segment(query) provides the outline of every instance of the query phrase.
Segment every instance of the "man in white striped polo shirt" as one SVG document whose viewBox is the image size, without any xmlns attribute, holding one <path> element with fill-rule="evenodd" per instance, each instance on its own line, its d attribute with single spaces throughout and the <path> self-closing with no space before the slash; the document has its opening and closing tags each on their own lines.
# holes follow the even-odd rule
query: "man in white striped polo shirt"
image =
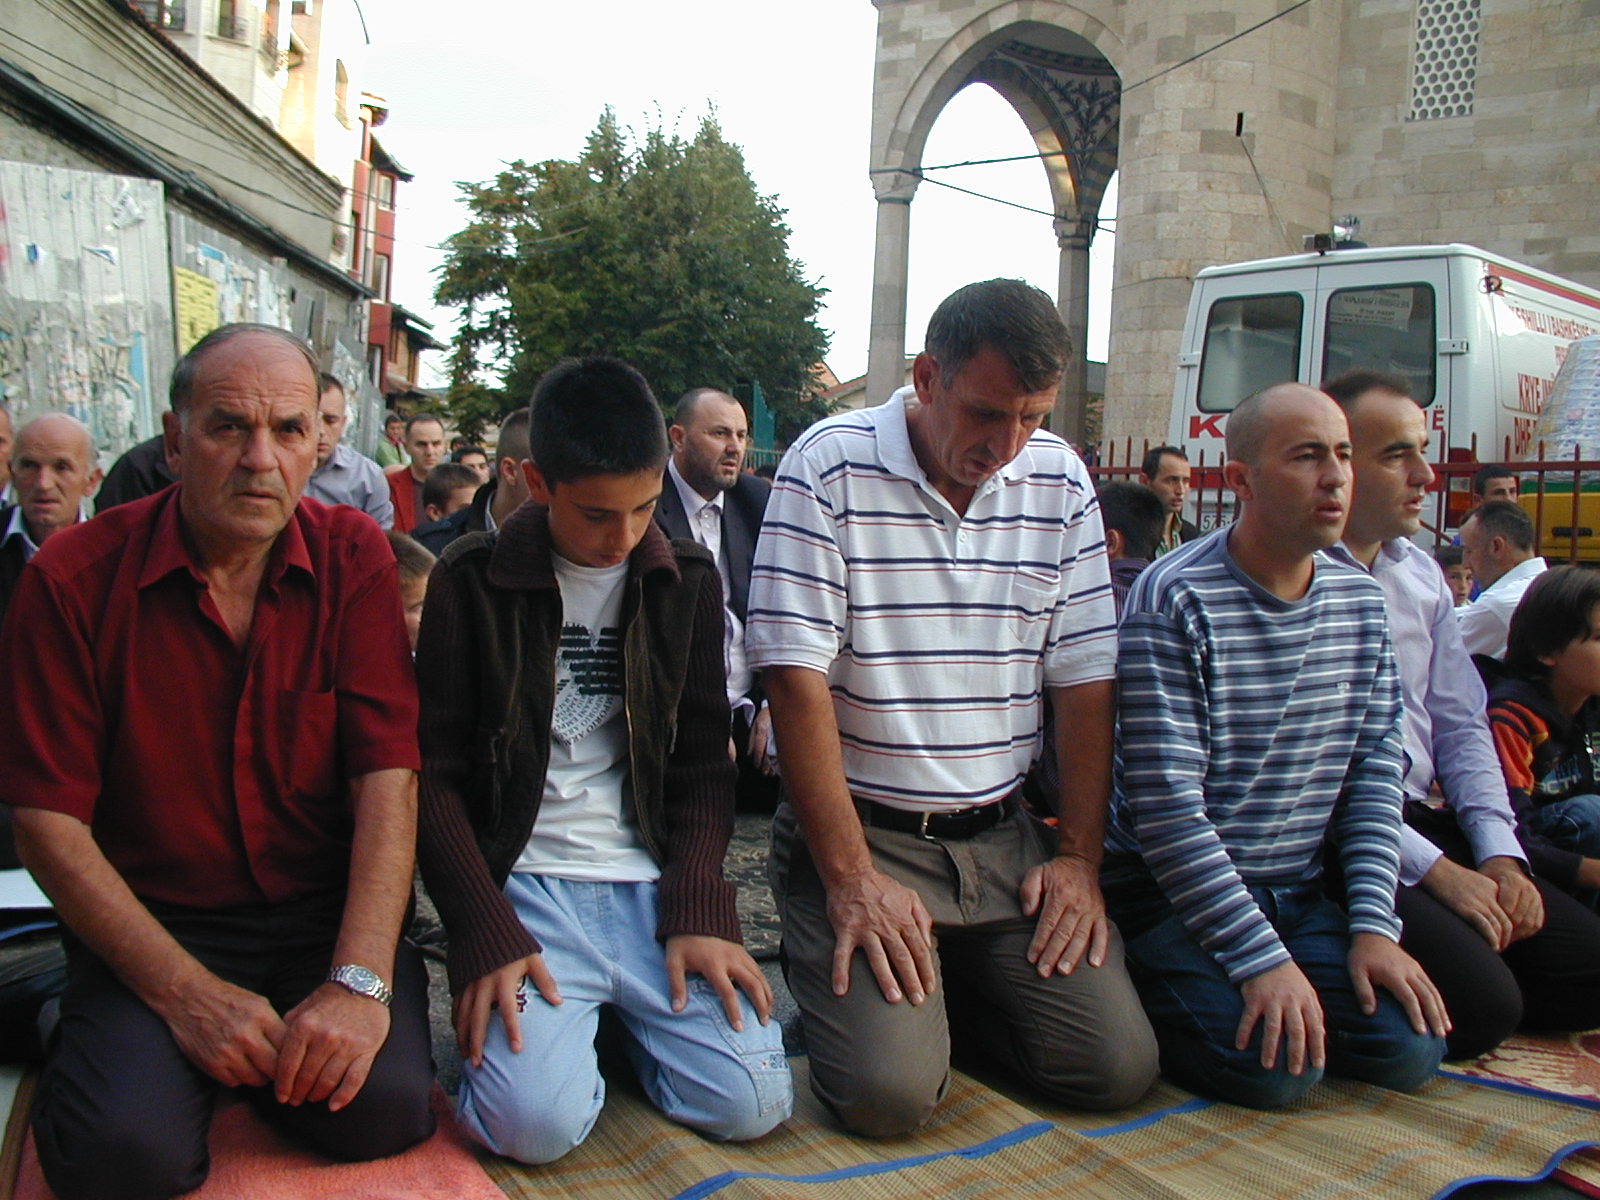
<svg viewBox="0 0 1600 1200">
<path fill-rule="evenodd" d="M 1228 419 L 1225 479 L 1243 503 L 1238 523 L 1164 556 L 1142 574 L 1128 596 L 1121 632 L 1117 783 L 1103 875 L 1107 899 L 1127 937 L 1128 962 L 1160 1042 L 1163 1073 L 1201 1094 L 1252 1107 L 1276 1108 L 1298 1098 L 1328 1071 L 1403 1091 L 1422 1085 L 1441 1061 L 1448 1024 L 1438 990 L 1401 947 L 1394 905 L 1401 823 L 1401 693 L 1386 625 L 1383 592 L 1367 574 L 1322 553 L 1338 542 L 1347 521 L 1351 444 L 1345 416 L 1329 397 L 1301 384 L 1284 384 L 1244 400 Z M 1338 853 L 1347 887 L 1344 909 L 1324 896 L 1323 853 Z"/>
<path fill-rule="evenodd" d="M 1120 1108 L 1141 1097 L 1155 1076 L 1155 1047 L 1099 893 L 1098 872 L 1109 789 L 1115 622 L 1101 525 L 1088 473 L 1070 447 L 1039 427 L 1052 408 L 1070 344 L 1050 298 L 1020 281 L 995 280 L 959 289 L 935 311 L 909 387 L 878 408 L 821 421 L 793 444 L 779 469 L 755 558 L 746 642 L 752 666 L 762 669 L 783 759 L 784 802 L 775 818 L 772 874 L 784 926 L 787 978 L 804 1020 L 814 1090 L 848 1129 L 875 1137 L 904 1133 L 927 1120 L 948 1084 L 951 1049 L 1012 1072 L 1052 1100 L 1082 1108 Z M 1017 790 L 1038 749 L 1044 688 L 1055 703 L 1062 780 L 1059 830 L 1049 830 L 1019 807 Z"/>
</svg>

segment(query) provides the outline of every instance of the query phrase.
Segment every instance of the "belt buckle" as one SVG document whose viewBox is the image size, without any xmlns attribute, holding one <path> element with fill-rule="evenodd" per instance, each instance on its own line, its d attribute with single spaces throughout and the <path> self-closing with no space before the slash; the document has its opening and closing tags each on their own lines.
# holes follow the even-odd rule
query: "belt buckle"
<svg viewBox="0 0 1600 1200">
<path fill-rule="evenodd" d="M 917 835 L 924 840 L 936 840 L 928 832 L 928 825 L 930 818 L 937 814 L 931 810 L 925 810 L 920 814 L 920 818 L 917 830 Z"/>
</svg>

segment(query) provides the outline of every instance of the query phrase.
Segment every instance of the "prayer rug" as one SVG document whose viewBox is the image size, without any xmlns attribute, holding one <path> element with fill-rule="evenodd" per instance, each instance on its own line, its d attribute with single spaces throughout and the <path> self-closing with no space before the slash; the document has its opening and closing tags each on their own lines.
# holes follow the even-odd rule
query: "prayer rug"
<svg viewBox="0 0 1600 1200">
<path fill-rule="evenodd" d="M 430 1140 L 393 1158 L 358 1164 L 334 1163 L 311 1152 L 297 1149 L 257 1118 L 246 1103 L 229 1097 L 220 1100 L 210 1134 L 212 1168 L 206 1184 L 188 1195 L 193 1200 L 502 1200 L 502 1196 L 479 1164 L 477 1152 L 455 1125 L 449 1102 L 436 1086 L 432 1097 L 440 1128 Z M 20 1200 L 51 1200 L 52 1195 L 40 1172 L 31 1134 L 26 1131 L 27 1096 L 19 1096 L 11 1111 L 19 1152 L 6 1171 L 13 1128 L 8 1128 L 5 1148 L 0 1148 L 0 1196 Z"/>
<path fill-rule="evenodd" d="M 1600 1030 L 1584 1033 L 1558 1034 L 1517 1034 L 1493 1051 L 1468 1063 L 1446 1065 L 1447 1072 L 1520 1085 L 1550 1092 L 1600 1101 Z"/>
<path fill-rule="evenodd" d="M 1600 1030 L 1584 1033 L 1515 1035 L 1493 1051 L 1468 1063 L 1448 1065 L 1445 1072 L 1495 1083 L 1600 1102 Z M 1600 1198 L 1600 1152 L 1586 1150 L 1573 1154 L 1552 1176 L 1580 1195 Z"/>
<path fill-rule="evenodd" d="M 512 1200 L 548 1200 L 580 1194 L 587 1200 L 776 1200 L 924 1200 L 929 1196 L 1008 1200 L 1020 1195 L 1068 1195 L 1081 1200 L 1364 1200 L 1443 1197 L 1468 1181 L 1542 1179 L 1578 1148 L 1600 1145 L 1600 1105 L 1442 1075 L 1414 1097 L 1336 1080 L 1319 1086 L 1302 1104 L 1271 1114 L 1200 1100 L 1162 1082 L 1132 1111 L 1095 1116 L 1018 1101 L 959 1074 L 930 1126 L 910 1137 L 870 1141 L 840 1135 L 808 1091 L 804 1059 L 795 1059 L 798 1111 L 783 1127 L 756 1143 L 716 1145 L 664 1120 L 632 1089 L 615 1087 L 591 1139 L 558 1163 L 536 1169 L 491 1159 L 485 1168 Z"/>
</svg>

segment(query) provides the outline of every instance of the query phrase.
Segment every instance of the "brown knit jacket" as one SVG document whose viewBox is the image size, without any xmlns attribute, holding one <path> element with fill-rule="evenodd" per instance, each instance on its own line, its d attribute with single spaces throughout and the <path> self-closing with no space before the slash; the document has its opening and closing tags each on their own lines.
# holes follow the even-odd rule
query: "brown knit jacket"
<svg viewBox="0 0 1600 1200">
<path fill-rule="evenodd" d="M 533 931 L 524 929 L 501 889 L 538 816 L 549 758 L 555 658 L 562 618 L 545 508 L 528 502 L 495 533 L 471 533 L 448 546 L 431 576 L 417 650 L 423 766 L 419 802 L 419 864 L 450 938 L 449 973 L 452 991 L 540 948 Z M 732 888 L 721 872 L 733 821 L 735 772 L 727 753 L 730 719 L 726 698 L 721 583 L 709 554 L 693 542 L 669 541 L 652 523 L 631 556 L 624 602 L 624 704 L 628 715 L 633 796 L 644 843 L 661 867 L 657 938 L 693 933 L 741 941 Z"/>
</svg>

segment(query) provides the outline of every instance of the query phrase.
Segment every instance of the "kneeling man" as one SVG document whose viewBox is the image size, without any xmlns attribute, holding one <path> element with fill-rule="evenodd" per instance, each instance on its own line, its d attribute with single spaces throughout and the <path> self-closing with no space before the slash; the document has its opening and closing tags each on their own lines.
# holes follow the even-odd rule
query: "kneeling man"
<svg viewBox="0 0 1600 1200">
<path fill-rule="evenodd" d="M 1129 967 L 1160 1041 L 1163 1073 L 1198 1093 L 1263 1109 L 1292 1102 L 1328 1071 L 1401 1090 L 1419 1087 L 1438 1067 L 1448 1022 L 1436 987 L 1400 946 L 1394 905 L 1401 821 L 1400 693 L 1380 589 L 1368 575 L 1325 555 L 1345 526 L 1351 450 L 1346 419 L 1331 399 L 1309 387 L 1287 383 L 1244 400 L 1228 421 L 1225 478 L 1244 506 L 1236 524 L 1160 559 L 1133 585 L 1121 627 L 1117 781 L 1103 879 L 1108 906 L 1126 935 Z M 1325 841 L 1331 839 L 1344 867 L 1348 903 L 1343 911 L 1325 896 L 1320 876 Z"/>
<path fill-rule="evenodd" d="M 164 437 L 178 484 L 53 536 L 24 571 L 0 636 L 0 655 L 18 678 L 53 681 L 54 687 L 17 688 L 12 698 L 15 735 L 0 748 L 0 799 L 13 806 L 18 849 L 69 928 L 67 992 L 33 1116 L 41 1167 L 57 1197 L 163 1198 L 198 1188 L 208 1173 L 206 1137 L 218 1085 L 240 1087 L 267 1119 L 331 1157 L 357 1161 L 397 1153 L 431 1133 L 431 1070 L 425 975 L 414 951 L 396 947 L 410 892 L 415 834 L 416 698 L 392 554 L 379 527 L 361 512 L 299 499 L 316 459 L 318 366 L 303 342 L 270 326 L 227 326 L 202 339 L 176 367 Z"/>
<path fill-rule="evenodd" d="M 1137 1100 L 1154 1080 L 1155 1044 L 1123 965 L 1121 941 L 1106 916 L 1097 881 L 1108 797 L 1116 620 L 1100 519 L 1087 470 L 1063 440 L 1044 431 L 1070 345 L 1050 298 L 1018 280 L 992 280 L 962 288 L 939 305 L 913 369 L 914 384 L 878 407 L 823 420 L 794 443 L 781 464 L 756 551 L 747 634 L 751 660 L 764 674 L 784 764 L 771 860 L 790 987 L 803 1017 L 815 1092 L 851 1131 L 879 1136 L 903 1133 L 927 1121 L 948 1084 L 951 1051 L 1003 1068 L 1049 1099 L 1081 1109 L 1116 1109 Z M 1020 805 L 1020 787 L 1038 748 L 1046 688 L 1056 711 L 1059 827 L 1043 826 Z"/>
</svg>

